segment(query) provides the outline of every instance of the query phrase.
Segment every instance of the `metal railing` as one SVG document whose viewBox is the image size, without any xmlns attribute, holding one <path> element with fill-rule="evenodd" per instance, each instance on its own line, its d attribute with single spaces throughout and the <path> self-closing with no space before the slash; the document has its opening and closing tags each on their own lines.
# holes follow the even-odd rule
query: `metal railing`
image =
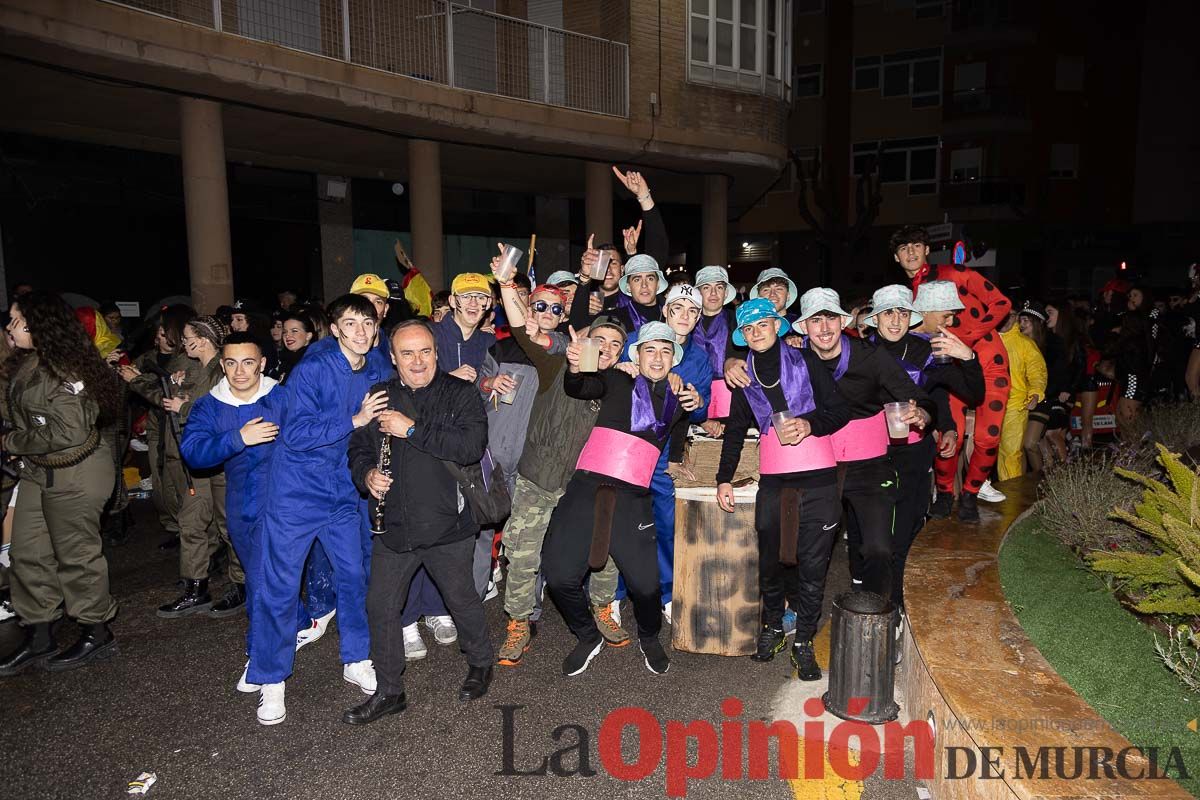
<svg viewBox="0 0 1200 800">
<path fill-rule="evenodd" d="M 945 117 L 949 119 L 976 115 L 991 114 L 1024 118 L 1029 117 L 1029 102 L 1027 94 L 1004 88 L 983 88 L 981 89 L 961 90 L 952 92 L 945 106 Z"/>
<path fill-rule="evenodd" d="M 104 0 L 235 35 L 451 87 L 605 115 L 627 117 L 629 105 L 628 45 L 455 4 L 444 0 Z"/>
<path fill-rule="evenodd" d="M 1001 205 L 1023 205 L 1025 201 L 1025 183 L 1014 179 L 997 177 L 982 177 L 969 180 L 955 181 L 944 181 L 940 188 L 940 199 L 943 208 Z"/>
</svg>

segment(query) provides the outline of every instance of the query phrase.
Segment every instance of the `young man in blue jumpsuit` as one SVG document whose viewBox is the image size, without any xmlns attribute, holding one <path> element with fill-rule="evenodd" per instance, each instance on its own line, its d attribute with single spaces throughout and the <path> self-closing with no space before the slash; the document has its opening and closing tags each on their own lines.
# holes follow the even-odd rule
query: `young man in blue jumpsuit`
<svg viewBox="0 0 1200 800">
<path fill-rule="evenodd" d="M 304 560 L 315 539 L 321 542 L 333 566 L 338 601 L 340 646 L 345 680 L 359 686 L 365 693 L 373 694 L 377 685 L 369 656 L 369 635 L 365 610 L 366 580 L 361 529 L 361 499 L 348 471 L 347 448 L 351 431 L 370 422 L 387 406 L 385 393 L 369 394 L 370 388 L 385 377 L 367 355 L 375 344 L 378 321 L 374 306 L 362 296 L 350 294 L 338 298 L 329 307 L 330 329 L 339 347 L 307 353 L 288 378 L 289 413 L 270 465 L 267 501 L 263 516 L 264 534 L 261 587 L 256 593 L 254 614 L 261 615 L 248 670 L 248 682 L 263 686 L 257 715 L 261 724 L 272 725 L 285 720 L 284 682 L 293 670 L 294 646 L 292 627 Z"/>
</svg>

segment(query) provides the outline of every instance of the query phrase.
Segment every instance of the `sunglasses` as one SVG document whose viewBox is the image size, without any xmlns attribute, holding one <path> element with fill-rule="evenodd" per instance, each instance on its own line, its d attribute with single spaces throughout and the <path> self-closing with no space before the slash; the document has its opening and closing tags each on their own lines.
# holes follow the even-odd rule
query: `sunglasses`
<svg viewBox="0 0 1200 800">
<path fill-rule="evenodd" d="M 545 301 L 539 300 L 533 303 L 531 307 L 535 312 L 542 313 L 549 310 L 556 315 L 561 315 L 564 309 L 563 305 L 558 303 L 551 304 Z"/>
</svg>

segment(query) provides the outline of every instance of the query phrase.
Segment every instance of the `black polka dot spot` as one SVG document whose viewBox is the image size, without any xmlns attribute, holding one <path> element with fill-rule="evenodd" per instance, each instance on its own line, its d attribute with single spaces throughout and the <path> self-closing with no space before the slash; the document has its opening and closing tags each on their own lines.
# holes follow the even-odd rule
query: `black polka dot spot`
<svg viewBox="0 0 1200 800">
<path fill-rule="evenodd" d="M 977 478 L 971 478 L 968 482 L 975 486 L 982 486 L 982 481 Z"/>
<path fill-rule="evenodd" d="M 961 272 L 965 271 L 965 266 L 962 264 L 955 264 L 954 267 L 956 271 Z"/>
<path fill-rule="evenodd" d="M 1000 434 L 1000 430 L 999 426 L 995 425 L 990 425 L 987 429 L 988 434 L 992 436 L 996 436 Z"/>
<path fill-rule="evenodd" d="M 958 286 L 958 292 L 961 296 L 965 296 L 969 293 L 965 286 Z"/>
<path fill-rule="evenodd" d="M 1004 405 L 1000 400 L 994 400 L 989 403 L 988 407 L 993 411 L 999 412 L 1004 410 Z"/>
<path fill-rule="evenodd" d="M 991 456 L 996 456 L 998 453 L 998 448 L 996 447 L 986 448 L 986 455 Z"/>
<path fill-rule="evenodd" d="M 989 314 L 984 316 L 981 321 L 985 323 L 987 323 L 993 321 L 993 316 Z"/>
<path fill-rule="evenodd" d="M 1007 387 L 1009 383 L 1008 378 L 1004 377 L 999 377 L 994 381 L 994 385 L 999 388 Z"/>
<path fill-rule="evenodd" d="M 984 340 L 989 342 L 993 340 L 993 334 L 989 332 L 989 333 L 985 334 L 984 339 Z"/>
<path fill-rule="evenodd" d="M 985 279 L 984 286 L 987 291 L 994 291 L 994 285 Z"/>
<path fill-rule="evenodd" d="M 956 316 L 952 321 L 950 325 L 950 327 L 959 327 L 960 323 L 960 321 Z"/>
<path fill-rule="evenodd" d="M 980 316 L 980 310 L 977 308 L 971 308 L 969 311 L 971 317 L 978 319 Z"/>
<path fill-rule="evenodd" d="M 993 359 L 994 363 L 1001 366 L 1004 362 L 1004 358 L 1001 354 L 996 354 Z"/>
</svg>

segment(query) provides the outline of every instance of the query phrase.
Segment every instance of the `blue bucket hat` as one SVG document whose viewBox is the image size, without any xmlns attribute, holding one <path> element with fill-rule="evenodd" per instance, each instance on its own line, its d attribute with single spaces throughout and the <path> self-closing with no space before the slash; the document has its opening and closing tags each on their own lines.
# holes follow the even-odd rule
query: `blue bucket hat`
<svg viewBox="0 0 1200 800">
<path fill-rule="evenodd" d="M 636 342 L 629 344 L 627 349 L 628 357 L 636 364 L 638 355 L 637 350 L 641 344 L 651 341 L 666 341 L 672 343 L 674 348 L 673 366 L 678 366 L 683 357 L 683 350 L 676 340 L 675 333 L 665 322 L 653 321 L 643 324 L 639 330 Z"/>
<path fill-rule="evenodd" d="M 790 322 L 776 311 L 774 305 L 768 298 L 755 298 L 742 303 L 736 311 L 737 328 L 732 333 L 733 342 L 740 347 L 746 347 L 747 343 L 741 329 L 745 326 L 752 324 L 763 319 L 777 319 L 781 321 L 779 336 L 787 334 L 791 330 Z"/>
<path fill-rule="evenodd" d="M 668 280 L 661 270 L 658 263 L 653 257 L 643 254 L 636 254 L 625 263 L 622 276 L 619 280 L 619 290 L 627 295 L 631 295 L 628 283 L 629 276 L 636 274 L 656 274 L 658 280 L 656 294 L 662 294 L 668 288 Z"/>
</svg>

